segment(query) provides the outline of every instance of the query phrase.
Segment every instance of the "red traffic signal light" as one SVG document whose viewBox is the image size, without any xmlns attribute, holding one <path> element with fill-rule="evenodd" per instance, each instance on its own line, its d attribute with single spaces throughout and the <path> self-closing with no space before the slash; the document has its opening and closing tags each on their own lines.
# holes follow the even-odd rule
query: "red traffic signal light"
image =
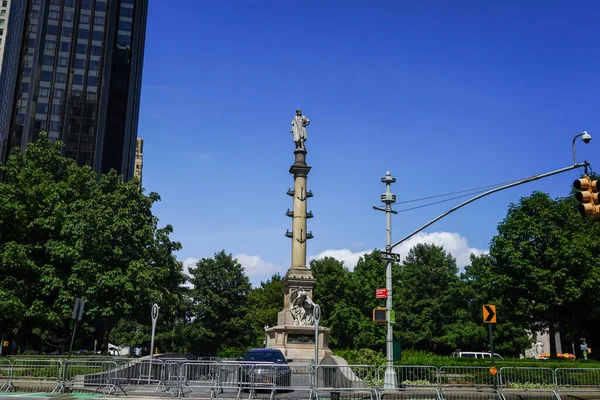
<svg viewBox="0 0 600 400">
<path fill-rule="evenodd" d="M 573 183 L 573 188 L 580 190 L 575 193 L 575 197 L 580 203 L 578 206 L 578 210 L 582 215 L 589 216 L 596 216 L 600 215 L 600 204 L 597 191 L 600 186 L 596 180 L 592 181 L 587 174 L 583 178 L 575 180 Z"/>
</svg>

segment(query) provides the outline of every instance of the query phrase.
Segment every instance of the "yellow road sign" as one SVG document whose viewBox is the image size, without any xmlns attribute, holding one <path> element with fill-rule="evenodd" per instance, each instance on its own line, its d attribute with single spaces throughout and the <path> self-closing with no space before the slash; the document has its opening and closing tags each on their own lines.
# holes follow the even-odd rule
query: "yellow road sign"
<svg viewBox="0 0 600 400">
<path fill-rule="evenodd" d="M 496 322 L 496 309 L 495 305 L 483 305 L 483 322 L 487 323 L 491 323 L 495 324 Z"/>
<path fill-rule="evenodd" d="M 492 375 L 496 375 L 498 371 L 495 366 L 492 366 L 489 370 Z"/>
</svg>

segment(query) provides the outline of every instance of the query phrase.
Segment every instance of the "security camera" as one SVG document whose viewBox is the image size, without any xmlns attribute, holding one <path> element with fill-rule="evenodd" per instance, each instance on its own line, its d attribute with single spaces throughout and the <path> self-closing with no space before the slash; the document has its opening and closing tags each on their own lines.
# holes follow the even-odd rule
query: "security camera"
<svg viewBox="0 0 600 400">
<path fill-rule="evenodd" d="M 588 131 L 583 131 L 582 134 L 582 141 L 587 144 L 592 140 L 591 134 L 590 136 L 587 132 Z"/>
</svg>

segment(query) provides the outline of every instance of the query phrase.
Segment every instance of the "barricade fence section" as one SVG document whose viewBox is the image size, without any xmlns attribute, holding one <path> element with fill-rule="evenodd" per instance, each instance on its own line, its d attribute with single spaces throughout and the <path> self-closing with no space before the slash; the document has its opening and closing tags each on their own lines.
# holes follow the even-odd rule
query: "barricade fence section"
<svg viewBox="0 0 600 400">
<path fill-rule="evenodd" d="M 323 392 L 327 392 L 331 393 L 344 391 L 361 392 L 369 393 L 371 399 L 378 399 L 377 391 L 381 386 L 379 379 L 377 367 L 368 365 L 319 365 L 316 370 L 316 385 L 315 390 L 318 396 Z"/>
<path fill-rule="evenodd" d="M 11 362 L 10 371 L 10 380 L 7 391 L 13 390 L 16 387 L 20 389 L 27 387 L 36 387 L 40 389 L 51 389 L 52 394 L 61 390 L 62 370 L 63 363 L 59 360 L 29 359 L 16 359 Z"/>
<path fill-rule="evenodd" d="M 600 368 L 557 368 L 555 371 L 556 386 L 558 391 L 573 391 L 577 392 L 582 391 L 600 391 Z"/>
<path fill-rule="evenodd" d="M 282 392 L 297 392 L 303 398 L 311 399 L 346 396 L 354 393 L 376 400 L 397 394 L 404 396 L 424 396 L 443 400 L 445 395 L 452 396 L 471 391 L 489 392 L 500 397 L 518 395 L 522 392 L 537 393 L 541 395 L 544 391 L 558 399 L 572 392 L 593 392 L 600 395 L 600 368 L 501 367 L 498 371 L 487 367 L 449 366 L 393 366 L 397 384 L 390 386 L 383 384 L 387 366 L 345 365 L 281 364 L 215 360 L 190 360 L 182 358 L 158 359 L 93 358 L 85 359 L 81 358 L 64 360 L 18 358 L 11 361 L 0 358 L 0 391 L 43 391 L 55 393 L 78 391 L 98 392 L 107 395 L 145 395 L 158 396 L 168 392 L 175 398 L 189 394 L 194 397 L 255 398 L 257 392 L 269 392 L 271 398 Z"/>
<path fill-rule="evenodd" d="M 2 392 L 8 390 L 10 383 L 11 364 L 9 360 L 5 359 L 0 359 L 0 392 Z"/>
<path fill-rule="evenodd" d="M 63 364 L 63 371 L 61 377 L 61 392 L 67 392 L 75 390 L 85 390 L 92 389 L 96 391 L 100 390 L 108 394 L 112 393 L 115 385 L 113 377 L 117 367 L 116 361 L 88 360 L 66 360 Z"/>
<path fill-rule="evenodd" d="M 439 386 L 442 391 L 453 390 L 457 390 L 475 389 L 479 391 L 485 390 L 496 391 L 499 385 L 499 379 L 498 374 L 492 374 L 489 367 L 443 366 L 439 368 L 438 378 Z"/>
<path fill-rule="evenodd" d="M 550 368 L 524 367 L 502 367 L 500 369 L 501 387 L 503 391 L 531 390 L 538 391 L 552 391 L 556 390 L 556 384 L 554 371 Z"/>
<path fill-rule="evenodd" d="M 380 387 L 386 390 L 411 389 L 420 390 L 434 390 L 439 387 L 438 378 L 438 368 L 434 366 L 393 366 L 396 378 L 396 385 L 392 388 L 386 388 L 384 385 L 384 379 L 387 366 L 380 366 L 378 372 Z"/>
</svg>

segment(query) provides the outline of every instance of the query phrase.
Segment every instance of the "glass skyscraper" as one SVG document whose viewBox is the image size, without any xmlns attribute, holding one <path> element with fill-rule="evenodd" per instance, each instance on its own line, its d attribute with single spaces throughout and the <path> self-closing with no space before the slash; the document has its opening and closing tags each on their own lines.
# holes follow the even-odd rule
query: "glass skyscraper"
<svg viewBox="0 0 600 400">
<path fill-rule="evenodd" d="M 133 178 L 141 86 L 143 57 L 148 0 L 28 0 L 22 28 L 22 41 L 10 120 L 5 132 L 8 146 L 24 148 L 27 143 L 35 139 L 40 131 L 47 131 L 50 138 L 62 140 L 65 144 L 64 155 L 73 158 L 81 165 L 90 165 L 99 173 L 106 173 L 113 167 L 127 179 Z"/>
</svg>

